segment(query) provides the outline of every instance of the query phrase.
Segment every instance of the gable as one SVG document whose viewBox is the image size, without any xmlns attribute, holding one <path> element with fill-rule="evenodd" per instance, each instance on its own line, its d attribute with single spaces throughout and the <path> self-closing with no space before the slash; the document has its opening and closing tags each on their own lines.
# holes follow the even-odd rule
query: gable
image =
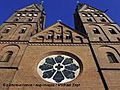
<svg viewBox="0 0 120 90">
<path fill-rule="evenodd" d="M 56 22 L 58 23 L 54 24 L 46 29 L 38 33 L 31 37 L 30 42 L 35 42 L 50 43 L 83 43 L 84 39 L 85 41 L 88 40 L 84 37 L 86 36 L 84 36 L 79 33 L 78 33 L 74 30 L 68 26 L 60 22 Z"/>
<path fill-rule="evenodd" d="M 40 6 L 42 5 L 33 4 L 31 5 L 30 5 L 24 8 L 19 10 L 20 11 L 37 11 L 35 12 L 40 11 L 44 8 Z"/>
<path fill-rule="evenodd" d="M 80 11 L 87 12 L 85 11 L 90 12 L 102 12 L 102 11 L 96 8 L 86 4 L 81 4 L 83 5 L 78 5 L 78 10 Z"/>
</svg>

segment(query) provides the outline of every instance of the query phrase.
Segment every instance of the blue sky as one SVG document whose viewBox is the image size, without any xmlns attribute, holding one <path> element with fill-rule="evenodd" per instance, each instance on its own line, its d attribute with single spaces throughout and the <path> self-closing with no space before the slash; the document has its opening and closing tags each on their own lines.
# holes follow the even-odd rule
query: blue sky
<svg viewBox="0 0 120 90">
<path fill-rule="evenodd" d="M 47 15 L 46 18 L 46 26 L 49 26 L 56 22 L 58 20 L 63 20 L 61 21 L 68 25 L 74 28 L 74 21 L 73 14 L 76 7 L 77 2 L 78 0 L 42 0 L 44 1 L 45 10 Z M 25 7 L 26 6 L 27 6 L 34 3 L 40 3 L 41 0 L 0 0 L 0 25 L 10 17 L 14 12 L 15 11 Z M 86 3 L 95 7 L 102 10 L 110 9 L 107 12 L 107 14 L 111 17 L 114 22 L 119 24 L 120 26 L 120 12 L 119 8 L 120 4 L 120 0 L 80 0 L 79 1 L 83 3 Z"/>
</svg>

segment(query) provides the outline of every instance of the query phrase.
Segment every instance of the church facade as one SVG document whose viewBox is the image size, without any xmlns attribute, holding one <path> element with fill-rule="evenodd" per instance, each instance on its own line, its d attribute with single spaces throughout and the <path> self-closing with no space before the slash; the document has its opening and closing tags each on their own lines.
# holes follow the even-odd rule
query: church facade
<svg viewBox="0 0 120 90">
<path fill-rule="evenodd" d="M 33 4 L 15 12 L 8 20 L 1 25 L 0 30 L 0 90 L 57 90 L 55 89 L 62 90 L 120 90 L 120 77 L 119 79 L 120 73 L 120 30 L 119 26 L 110 19 L 105 13 L 105 12 L 95 8 L 89 5 L 79 3 L 75 10 L 74 17 L 75 29 L 74 29 L 59 21 L 47 28 L 45 28 L 45 18 L 46 16 L 42 2 L 40 5 L 36 4 Z"/>
</svg>

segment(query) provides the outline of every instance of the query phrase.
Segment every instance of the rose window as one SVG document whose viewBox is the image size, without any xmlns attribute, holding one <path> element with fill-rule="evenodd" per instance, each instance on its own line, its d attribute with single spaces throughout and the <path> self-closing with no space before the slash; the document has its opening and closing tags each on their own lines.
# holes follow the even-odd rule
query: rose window
<svg viewBox="0 0 120 90">
<path fill-rule="evenodd" d="M 38 65 L 37 70 L 39 74 L 41 77 L 42 78 L 47 81 L 49 82 L 56 83 L 65 83 L 73 80 L 79 75 L 80 71 L 80 66 L 77 61 L 73 58 L 69 56 L 65 55 L 51 55 L 47 57 L 40 61 L 40 63 Z"/>
</svg>

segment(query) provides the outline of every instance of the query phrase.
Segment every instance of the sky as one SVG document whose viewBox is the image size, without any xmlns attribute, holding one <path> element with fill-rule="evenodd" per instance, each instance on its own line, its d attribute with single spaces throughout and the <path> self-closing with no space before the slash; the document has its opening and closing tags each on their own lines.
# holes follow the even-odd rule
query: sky
<svg viewBox="0 0 120 90">
<path fill-rule="evenodd" d="M 77 1 L 81 2 L 82 3 L 86 3 L 92 6 L 104 11 L 104 10 L 108 9 L 109 10 L 105 13 L 107 13 L 109 17 L 110 16 L 113 21 L 119 25 L 120 25 L 120 12 L 119 8 L 120 4 L 120 0 L 43 0 L 44 1 L 44 5 L 46 14 L 46 27 L 47 27 L 53 24 L 58 20 L 60 20 L 64 23 L 72 27 L 73 29 L 74 27 L 74 20 L 73 16 L 77 3 Z M 6 21 L 14 12 L 15 11 L 25 7 L 31 4 L 36 3 L 40 3 L 42 0 L 0 0 L 0 25 L 2 25 L 2 23 Z"/>
</svg>

